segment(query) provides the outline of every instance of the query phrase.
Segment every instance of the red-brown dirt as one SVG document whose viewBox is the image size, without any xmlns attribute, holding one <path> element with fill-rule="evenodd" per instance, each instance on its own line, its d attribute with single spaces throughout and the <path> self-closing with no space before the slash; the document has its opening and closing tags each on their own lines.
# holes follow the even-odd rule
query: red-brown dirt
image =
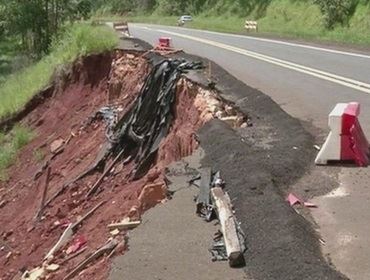
<svg viewBox="0 0 370 280">
<path fill-rule="evenodd" d="M 162 143 L 154 165 L 145 177 L 135 181 L 129 179 L 133 164 L 118 163 L 103 181 L 97 194 L 88 200 L 84 196 L 101 174 L 97 172 L 78 181 L 69 187 L 46 208 L 40 221 L 36 222 L 35 217 L 39 207 L 45 181 L 46 171 L 42 172 L 40 177 L 34 180 L 34 176 L 48 159 L 52 171 L 47 195 L 48 199 L 67 182 L 71 181 L 85 170 L 93 163 L 105 140 L 105 124 L 98 120 L 89 121 L 98 110 L 109 103 L 113 103 L 123 109 L 122 115 L 129 109 L 138 93 L 150 67 L 145 59 L 136 54 L 118 53 L 94 55 L 78 60 L 67 75 L 55 78 L 55 88 L 51 98 L 47 98 L 21 121 L 35 131 L 37 136 L 21 150 L 17 161 L 8 171 L 9 181 L 0 183 L 0 202 L 4 202 L 0 209 L 0 280 L 19 279 L 20 271 L 29 270 L 41 265 L 45 256 L 58 240 L 65 229 L 65 224 L 75 222 L 101 201 L 106 202 L 90 217 L 84 221 L 73 237 L 85 236 L 87 249 L 80 255 L 73 259 L 63 263 L 66 256 L 65 251 L 71 242 L 57 253 L 52 263 L 60 264 L 59 270 L 48 275 L 48 279 L 62 279 L 80 262 L 88 255 L 104 244 L 111 236 L 107 225 L 129 216 L 137 220 L 143 212 L 166 198 L 166 189 L 163 172 L 167 164 L 190 154 L 198 146 L 192 134 L 210 118 L 201 111 L 207 106 L 194 106 L 196 95 L 196 86 L 190 86 L 183 80 L 179 80 L 175 110 L 176 116 L 169 134 Z M 106 279 L 109 268 L 109 259 L 105 257 L 96 261 L 75 278 L 81 279 Z M 52 158 L 51 144 L 58 146 L 55 140 L 64 139 L 61 152 Z M 45 158 L 39 162 L 34 152 L 45 154 Z M 123 240 L 125 232 L 121 231 L 117 238 Z M 124 253 L 123 249 L 116 253 Z"/>
</svg>

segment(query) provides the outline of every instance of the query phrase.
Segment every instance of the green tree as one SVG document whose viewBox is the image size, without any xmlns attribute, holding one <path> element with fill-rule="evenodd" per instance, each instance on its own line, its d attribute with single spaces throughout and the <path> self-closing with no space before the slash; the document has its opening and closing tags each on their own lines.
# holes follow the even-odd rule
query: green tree
<svg viewBox="0 0 370 280">
<path fill-rule="evenodd" d="M 355 8 L 358 3 L 358 0 L 315 0 L 315 3 L 319 5 L 322 12 L 324 16 L 325 24 L 327 28 L 332 29 L 334 28 L 336 24 L 347 25 L 350 16 L 354 11 Z"/>
<path fill-rule="evenodd" d="M 86 17 L 89 13 L 91 9 L 91 0 L 8 0 L 0 0 L 0 14 L 2 15 L 1 26 L 3 26 L 3 34 L 6 30 L 10 34 L 21 37 L 22 45 L 25 50 L 39 56 L 48 51 L 53 34 L 57 33 L 62 24 L 66 21 L 74 22 L 77 19 Z"/>
</svg>

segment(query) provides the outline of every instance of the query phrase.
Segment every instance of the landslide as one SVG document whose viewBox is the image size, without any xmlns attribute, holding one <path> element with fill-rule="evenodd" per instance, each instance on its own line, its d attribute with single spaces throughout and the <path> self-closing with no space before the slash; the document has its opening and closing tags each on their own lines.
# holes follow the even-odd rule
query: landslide
<svg viewBox="0 0 370 280">
<path fill-rule="evenodd" d="M 176 100 L 173 107 L 174 117 L 167 135 L 161 144 L 149 171 L 140 178 L 135 180 L 131 176 L 135 165 L 132 161 L 118 162 L 103 179 L 97 193 L 90 197 L 85 196 L 102 173 L 101 169 L 95 170 L 79 180 L 74 180 L 93 164 L 106 142 L 106 124 L 103 118 L 97 118 L 96 113 L 103 107 L 108 105 L 114 108 L 120 118 L 130 111 L 152 66 L 139 52 L 118 51 L 88 56 L 78 60 L 71 66 L 58 71 L 49 87 L 35 96 L 20 113 L 5 121 L 2 126 L 11 127 L 16 120 L 33 129 L 37 136 L 20 151 L 17 163 L 8 169 L 9 179 L 5 182 L 0 182 L 0 279 L 9 280 L 42 265 L 45 256 L 58 240 L 69 224 L 77 221 L 97 205 L 101 205 L 91 216 L 84 221 L 67 245 L 58 250 L 51 262 L 61 266 L 58 270 L 49 274 L 53 279 L 61 279 L 85 258 L 112 237 L 106 225 L 128 217 L 133 220 L 139 220 L 144 211 L 166 199 L 167 195 L 163 171 L 167 164 L 190 154 L 198 145 L 193 133 L 212 117 L 207 99 L 215 101 L 211 94 L 201 91 L 198 86 L 181 78 L 176 87 Z M 77 279 L 106 279 L 109 266 L 107 257 L 92 263 Z M 86 239 L 86 248 L 83 253 L 70 260 L 66 250 L 77 238 Z M 51 172 L 46 195 L 47 204 L 38 221 L 35 214 L 39 211 L 48 167 Z M 116 253 L 123 253 L 128 248 L 127 231 L 123 230 L 117 236 L 122 242 Z M 35 150 L 39 154 L 43 154 L 44 158 L 35 157 Z M 63 187 L 69 182 L 68 188 Z"/>
</svg>

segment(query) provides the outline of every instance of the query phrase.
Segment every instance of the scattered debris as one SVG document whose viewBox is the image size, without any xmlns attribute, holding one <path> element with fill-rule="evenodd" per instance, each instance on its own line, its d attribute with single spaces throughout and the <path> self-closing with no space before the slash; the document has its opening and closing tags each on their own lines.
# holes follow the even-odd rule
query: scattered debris
<svg viewBox="0 0 370 280">
<path fill-rule="evenodd" d="M 290 205 L 290 206 L 294 206 L 294 205 L 302 203 L 301 202 L 301 201 L 298 197 L 291 193 L 290 193 L 287 198 L 286 201 L 288 201 Z"/>
<path fill-rule="evenodd" d="M 64 144 L 64 139 L 60 138 L 58 139 L 53 141 L 50 146 L 50 151 L 52 154 L 56 154 L 63 146 Z"/>
<path fill-rule="evenodd" d="M 327 244 L 326 243 L 324 239 L 320 238 L 319 237 L 319 242 L 323 245 Z"/>
<path fill-rule="evenodd" d="M 10 259 L 13 254 L 12 252 L 8 252 L 6 256 L 5 255 L 6 260 Z"/>
<path fill-rule="evenodd" d="M 303 204 L 305 207 L 312 208 L 317 208 L 317 205 L 313 203 L 307 202 L 303 202 Z"/>
<path fill-rule="evenodd" d="M 50 264 L 45 267 L 45 268 L 47 272 L 53 272 L 57 271 L 60 267 L 60 265 L 56 264 Z"/>
<path fill-rule="evenodd" d="M 67 248 L 66 253 L 68 255 L 69 255 L 76 252 L 87 243 L 87 239 L 82 235 L 77 237 L 73 240 L 73 241 L 71 246 Z"/>
<path fill-rule="evenodd" d="M 45 274 L 45 268 L 43 267 L 37 267 L 30 271 L 25 271 L 21 279 L 24 280 L 38 280 L 43 278 Z"/>
<path fill-rule="evenodd" d="M 214 174 L 213 179 L 211 185 L 213 187 L 219 187 L 224 188 L 225 186 L 225 181 L 222 179 L 220 171 L 218 171 Z"/>
<path fill-rule="evenodd" d="M 315 208 L 318 206 L 314 204 L 309 202 L 305 202 L 301 199 L 296 196 L 295 194 L 291 193 L 290 192 L 286 199 L 287 202 L 289 202 L 290 206 L 293 206 L 297 204 L 303 205 L 303 206 L 311 208 Z"/>
<path fill-rule="evenodd" d="M 70 223 L 63 233 L 58 241 L 54 246 L 46 255 L 44 259 L 46 260 L 51 259 L 52 259 L 55 253 L 63 246 L 68 243 L 70 239 L 73 235 L 74 233 L 84 220 L 85 220 L 89 217 L 100 207 L 106 202 L 104 201 L 102 202 L 101 202 L 92 209 L 79 220 L 73 224 L 71 223 Z"/>
<path fill-rule="evenodd" d="M 98 120 L 103 119 L 105 123 L 106 127 L 105 131 L 105 135 L 108 141 L 113 142 L 114 129 L 118 122 L 118 113 L 123 110 L 122 109 L 121 107 L 117 106 L 109 105 L 111 106 L 105 106 L 99 109 L 94 115 L 89 118 L 87 122 L 83 125 L 82 129 L 86 128 L 87 125 L 91 125 L 95 120 Z"/>
<path fill-rule="evenodd" d="M 76 266 L 68 275 L 63 278 L 63 280 L 67 280 L 71 279 L 84 269 L 88 265 L 92 262 L 101 257 L 102 255 L 111 253 L 116 247 L 117 246 L 119 242 L 115 239 L 114 239 L 110 241 L 105 245 L 100 248 L 83 261 Z"/>
<path fill-rule="evenodd" d="M 114 229 L 122 230 L 131 229 L 136 227 L 141 224 L 141 221 L 130 221 L 129 217 L 128 219 L 125 219 L 118 223 L 113 223 L 108 225 L 109 230 L 116 230 Z"/>
<path fill-rule="evenodd" d="M 237 115 L 233 116 L 222 117 L 219 119 L 225 122 L 232 127 L 240 127 L 244 121 L 244 117 L 236 116 Z"/>
<path fill-rule="evenodd" d="M 312 146 L 317 150 L 320 151 L 321 149 L 321 147 L 317 145 Z"/>
<path fill-rule="evenodd" d="M 209 251 L 211 252 L 212 256 L 212 261 L 227 261 L 228 259 L 228 258 L 224 241 L 222 237 L 222 235 L 219 241 L 214 241 L 214 242 L 211 249 Z"/>
<path fill-rule="evenodd" d="M 54 246 L 46 255 L 44 259 L 47 260 L 49 260 L 53 258 L 55 253 L 63 246 L 68 243 L 70 239 L 73 235 L 73 224 L 71 223 L 66 229 L 61 236 L 57 242 Z"/>
<path fill-rule="evenodd" d="M 70 260 L 76 257 L 84 252 L 87 248 L 88 247 L 83 247 L 83 248 L 73 254 L 72 254 L 62 261 L 60 265 L 62 265 L 66 263 Z"/>
<path fill-rule="evenodd" d="M 114 237 L 117 236 L 120 232 L 121 231 L 117 228 L 111 231 L 110 230 L 110 234 Z"/>
<path fill-rule="evenodd" d="M 228 260 L 231 267 L 241 266 L 245 264 L 245 262 L 243 254 L 246 249 L 245 242 L 245 236 L 242 232 L 240 226 L 236 221 L 229 196 L 222 190 L 225 186 L 225 182 L 222 178 L 220 172 L 216 172 L 212 177 L 212 172 L 210 168 L 202 168 L 199 176 L 193 178 L 188 182 L 191 184 L 200 179 L 202 181 L 199 185 L 200 192 L 196 201 L 197 203 L 197 214 L 204 218 L 207 222 L 211 221 L 216 212 L 221 228 L 221 230 L 216 235 L 211 249 L 209 250 L 212 255 L 212 261 L 221 261 Z"/>
</svg>

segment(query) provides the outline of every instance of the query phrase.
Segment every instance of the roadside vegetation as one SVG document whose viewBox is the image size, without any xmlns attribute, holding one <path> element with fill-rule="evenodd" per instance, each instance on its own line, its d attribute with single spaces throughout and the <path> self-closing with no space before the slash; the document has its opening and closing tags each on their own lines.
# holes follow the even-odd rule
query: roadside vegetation
<svg viewBox="0 0 370 280">
<path fill-rule="evenodd" d="M 96 13 L 96 17 L 105 18 L 115 15 L 112 19 L 118 19 L 117 15 L 125 15 L 120 17 L 131 21 L 171 25 L 176 25 L 178 17 L 183 14 L 189 14 L 194 17 L 194 21 L 186 24 L 187 27 L 234 33 L 245 33 L 244 24 L 246 19 L 258 21 L 259 27 L 258 35 L 270 35 L 346 43 L 366 46 L 370 46 L 370 0 L 236 0 L 216 0 L 212 1 L 200 0 L 183 1 L 169 0 L 147 0 L 125 1 L 107 0 L 102 3 Z"/>
<path fill-rule="evenodd" d="M 47 85 L 52 75 L 54 70 L 57 66 L 71 62 L 79 56 L 95 52 L 100 52 L 114 48 L 118 44 L 118 39 L 115 33 L 107 27 L 103 26 L 93 26 L 81 23 L 77 23 L 65 28 L 63 33 L 55 38 L 50 47 L 50 53 L 34 64 L 22 70 L 10 75 L 6 76 L 6 80 L 2 85 L 0 89 L 0 96 L 1 100 L 0 107 L 0 119 L 18 111 L 36 92 Z"/>
<path fill-rule="evenodd" d="M 111 49 L 117 45 L 118 41 L 116 34 L 106 26 L 92 26 L 87 24 L 77 23 L 64 29 L 61 35 L 56 37 L 52 43 L 50 49 L 50 53 L 37 62 L 14 73 L 4 76 L 5 80 L 0 87 L 0 120 L 19 110 L 38 91 L 48 84 L 55 68 L 61 65 L 66 64 L 71 62 L 79 56 L 95 52 L 99 52 Z M 0 180 L 7 180 L 6 169 L 16 160 L 17 151 L 31 140 L 33 134 L 28 128 L 16 125 L 10 133 L 6 134 L 0 133 Z M 34 157 L 40 161 L 42 155 L 36 152 Z"/>
<path fill-rule="evenodd" d="M 80 56 L 113 49 L 118 44 L 118 39 L 114 31 L 106 26 L 94 26 L 83 20 L 91 11 L 91 2 L 87 0 L 44 0 L 30 1 L 0 0 L 0 121 L 19 111 L 34 95 L 48 84 L 56 68 L 62 65 L 70 63 Z M 34 134 L 28 127 L 16 126 L 6 134 L 0 131 L 0 181 L 7 178 L 6 169 L 16 160 L 17 152 L 33 138 Z M 42 159 L 42 154 L 36 151 L 34 155 L 36 160 Z"/>
<path fill-rule="evenodd" d="M 0 180 L 3 181 L 7 179 L 7 175 L 6 170 L 16 160 L 17 152 L 31 140 L 35 136 L 33 132 L 28 128 L 23 126 L 17 125 L 10 132 L 6 134 L 0 132 Z"/>
</svg>

